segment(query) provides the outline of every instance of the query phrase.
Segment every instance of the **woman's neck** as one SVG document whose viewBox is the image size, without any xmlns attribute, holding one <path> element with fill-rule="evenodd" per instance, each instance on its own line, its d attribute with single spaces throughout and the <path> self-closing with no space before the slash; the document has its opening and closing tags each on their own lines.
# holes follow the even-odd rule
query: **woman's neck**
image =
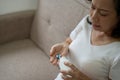
<svg viewBox="0 0 120 80">
<path fill-rule="evenodd" d="M 103 32 L 98 31 L 93 29 L 91 35 L 91 44 L 96 45 L 103 45 L 111 43 L 115 41 L 120 41 L 117 39 L 115 39 L 109 36 L 107 35 L 109 34 L 106 34 Z"/>
</svg>

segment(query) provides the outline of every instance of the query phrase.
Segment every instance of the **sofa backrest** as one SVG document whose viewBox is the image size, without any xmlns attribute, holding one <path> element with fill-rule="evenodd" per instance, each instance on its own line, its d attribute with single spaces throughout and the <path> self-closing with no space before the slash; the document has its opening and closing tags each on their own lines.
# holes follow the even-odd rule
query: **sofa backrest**
<svg viewBox="0 0 120 80">
<path fill-rule="evenodd" d="M 76 26 L 83 17 L 88 14 L 89 10 L 90 4 L 89 5 L 86 1 L 88 0 L 39 0 L 39 3 L 37 11 L 33 24 L 31 32 L 31 37 L 33 41 L 37 44 L 38 44 L 39 47 L 49 55 L 49 51 L 52 45 L 56 43 L 64 41 L 66 37 L 68 37 L 70 33 Z"/>
<path fill-rule="evenodd" d="M 30 31 L 32 22 L 34 17 L 34 12 L 36 11 L 32 10 L 26 10 L 28 11 L 23 11 L 11 13 L 5 14 L 4 15 L 0 15 L 0 45 L 5 43 L 17 40 L 26 39 L 24 38 L 29 38 L 30 36 Z"/>
</svg>

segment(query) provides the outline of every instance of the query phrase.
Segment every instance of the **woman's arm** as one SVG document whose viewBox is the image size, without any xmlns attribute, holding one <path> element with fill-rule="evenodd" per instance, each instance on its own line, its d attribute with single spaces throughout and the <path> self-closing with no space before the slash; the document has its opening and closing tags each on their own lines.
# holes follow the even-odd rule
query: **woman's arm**
<svg viewBox="0 0 120 80">
<path fill-rule="evenodd" d="M 58 61 L 58 58 L 57 60 L 56 56 L 58 53 L 62 55 L 62 56 L 67 54 L 68 52 L 69 45 L 70 45 L 72 41 L 70 37 L 66 38 L 66 40 L 64 42 L 60 43 L 58 43 L 52 46 L 50 50 L 50 62 L 54 65 L 56 65 Z"/>
<path fill-rule="evenodd" d="M 62 78 L 65 80 L 91 80 L 88 76 L 83 73 L 71 63 L 67 62 L 63 63 L 71 69 L 69 70 L 63 70 L 59 71 L 63 74 Z M 68 75 L 70 76 L 65 76 Z"/>
</svg>

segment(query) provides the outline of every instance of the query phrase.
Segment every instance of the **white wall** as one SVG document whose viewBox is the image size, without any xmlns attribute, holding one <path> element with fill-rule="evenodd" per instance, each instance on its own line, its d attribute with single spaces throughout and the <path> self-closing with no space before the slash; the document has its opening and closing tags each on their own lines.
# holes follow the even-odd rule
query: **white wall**
<svg viewBox="0 0 120 80">
<path fill-rule="evenodd" d="M 27 10 L 36 9 L 37 7 L 38 0 L 0 0 L 0 15 L 3 14 L 14 12 L 18 11 Z"/>
</svg>

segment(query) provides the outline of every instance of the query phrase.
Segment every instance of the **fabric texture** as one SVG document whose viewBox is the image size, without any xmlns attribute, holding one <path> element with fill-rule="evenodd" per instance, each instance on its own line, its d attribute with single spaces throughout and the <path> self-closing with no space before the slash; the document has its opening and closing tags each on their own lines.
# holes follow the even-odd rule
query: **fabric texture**
<svg viewBox="0 0 120 80">
<path fill-rule="evenodd" d="M 27 11 L 23 11 L 12 13 L 1 15 L 0 16 L 0 44 L 3 44 L 9 42 L 18 40 L 26 38 L 30 38 L 30 31 L 34 16 L 34 12 L 36 11 L 33 10 L 29 10 Z"/>
<path fill-rule="evenodd" d="M 109 76 L 112 80 L 119 80 L 120 78 L 120 74 L 119 76 L 120 70 L 120 56 L 119 56 L 115 58 L 112 65 L 110 69 Z"/>
<path fill-rule="evenodd" d="M 35 45 L 32 41 L 28 39 L 23 39 L 25 40 L 20 40 L 9 43 L 8 44 L 0 45 L 0 80 L 53 80 L 55 78 L 55 74 L 57 76 L 58 71 L 57 67 L 56 67 L 51 64 L 50 65 L 49 59 L 45 54 L 45 53 L 40 50 L 40 48 Z"/>
</svg>

